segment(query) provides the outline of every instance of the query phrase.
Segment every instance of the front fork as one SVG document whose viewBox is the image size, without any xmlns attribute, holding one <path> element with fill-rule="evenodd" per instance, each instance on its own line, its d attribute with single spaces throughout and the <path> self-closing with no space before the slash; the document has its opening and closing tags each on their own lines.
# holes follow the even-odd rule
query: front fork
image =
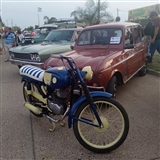
<svg viewBox="0 0 160 160">
<path fill-rule="evenodd" d="M 93 112 L 96 118 L 99 125 L 98 126 L 100 129 L 102 125 L 102 122 L 97 111 L 92 97 L 91 96 L 89 91 L 84 81 L 83 82 L 82 80 L 81 85 L 83 89 L 87 99 L 90 105 L 91 109 Z"/>
</svg>

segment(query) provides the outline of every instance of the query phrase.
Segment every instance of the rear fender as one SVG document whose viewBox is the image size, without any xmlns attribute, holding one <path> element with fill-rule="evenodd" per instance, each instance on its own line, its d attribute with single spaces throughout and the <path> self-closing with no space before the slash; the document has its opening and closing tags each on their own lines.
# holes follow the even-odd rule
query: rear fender
<svg viewBox="0 0 160 160">
<path fill-rule="evenodd" d="M 85 95 L 84 95 L 78 99 L 74 104 L 70 110 L 68 118 L 68 127 L 71 128 L 72 126 L 72 121 L 74 114 L 77 109 L 83 102 L 87 100 Z M 101 96 L 102 97 L 111 98 L 112 96 L 112 94 L 105 92 L 100 91 L 96 91 L 94 92 L 90 92 L 91 97 L 97 97 Z"/>
</svg>

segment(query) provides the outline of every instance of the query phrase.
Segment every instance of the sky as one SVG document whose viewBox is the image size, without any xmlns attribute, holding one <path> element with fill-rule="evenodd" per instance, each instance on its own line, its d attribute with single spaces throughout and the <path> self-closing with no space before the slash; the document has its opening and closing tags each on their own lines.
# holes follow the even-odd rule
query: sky
<svg viewBox="0 0 160 160">
<path fill-rule="evenodd" d="M 14 26 L 18 26 L 22 29 L 29 26 L 34 26 L 38 24 L 38 15 L 39 13 L 40 25 L 44 24 L 44 19 L 43 21 L 44 16 L 48 16 L 49 18 L 54 17 L 58 18 L 56 19 L 63 18 L 70 18 L 70 15 L 72 11 L 76 10 L 77 7 L 84 7 L 85 1 L 86 0 L 0 0 L 0 14 L 3 22 L 7 25 L 11 27 L 12 25 Z M 156 4 L 160 3 L 160 0 L 108 0 L 108 6 L 107 11 L 108 11 L 112 14 L 115 19 L 117 15 L 117 8 L 119 11 L 119 16 L 121 17 L 121 21 L 124 21 L 128 19 L 128 10 L 130 10 L 138 8 Z M 38 7 L 42 8 L 42 12 L 38 12 Z"/>
</svg>

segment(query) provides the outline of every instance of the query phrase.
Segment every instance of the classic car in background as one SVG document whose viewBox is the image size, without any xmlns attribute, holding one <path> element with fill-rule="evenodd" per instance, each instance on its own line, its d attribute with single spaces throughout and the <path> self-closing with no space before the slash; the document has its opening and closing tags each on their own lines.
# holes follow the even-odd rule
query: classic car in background
<svg viewBox="0 0 160 160">
<path fill-rule="evenodd" d="M 45 60 L 47 60 L 50 56 L 52 54 L 57 54 L 72 50 L 71 49 L 70 46 L 78 37 L 79 32 L 80 33 L 82 29 L 79 29 L 74 28 L 70 29 L 59 29 L 51 31 L 45 39 L 41 44 L 30 45 L 22 46 L 15 47 L 10 49 L 10 59 L 11 63 L 19 66 L 20 67 L 24 65 L 29 64 L 40 67 L 42 67 Z"/>
<path fill-rule="evenodd" d="M 46 24 L 48 25 L 43 25 L 39 27 L 40 28 L 33 31 L 36 33 L 36 36 L 30 36 L 30 34 L 28 35 L 29 34 L 25 35 L 25 36 L 20 44 L 21 45 L 23 46 L 26 45 L 40 43 L 44 41 L 44 40 L 47 36 L 51 30 L 54 30 L 58 28 L 58 26 L 54 24 Z"/>
<path fill-rule="evenodd" d="M 60 19 L 56 20 L 56 22 L 49 24 L 43 24 L 43 25 L 38 28 L 40 29 L 35 29 L 34 31 L 36 34 L 36 36 L 30 36 L 30 34 L 25 36 L 25 37 L 20 44 L 20 45 L 24 45 L 33 44 L 44 42 L 42 41 L 46 38 L 50 31 L 57 29 L 61 29 L 74 28 L 83 28 L 84 26 L 84 24 L 82 23 L 76 23 L 74 20 L 70 19 Z"/>
<path fill-rule="evenodd" d="M 81 69 L 86 66 L 91 66 L 93 71 L 93 78 L 86 83 L 92 86 L 103 87 L 107 92 L 112 93 L 115 98 L 117 85 L 121 85 L 125 83 L 138 72 L 141 76 L 145 75 L 147 71 L 146 64 L 147 63 L 146 58 L 148 51 L 148 47 L 142 36 L 143 35 L 141 26 L 136 23 L 131 23 L 125 22 L 123 23 L 110 23 L 102 25 L 96 25 L 85 28 L 80 34 L 79 37 L 74 46 L 74 50 L 63 54 L 61 54 L 65 56 L 70 57 L 75 61 L 77 66 Z M 44 64 L 44 70 L 48 67 L 61 66 L 63 65 L 59 59 L 53 58 L 49 58 Z"/>
</svg>

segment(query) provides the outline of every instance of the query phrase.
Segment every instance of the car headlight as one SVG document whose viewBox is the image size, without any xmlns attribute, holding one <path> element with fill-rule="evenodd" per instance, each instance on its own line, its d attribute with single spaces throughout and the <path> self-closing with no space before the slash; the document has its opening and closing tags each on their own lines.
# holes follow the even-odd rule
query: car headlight
<svg viewBox="0 0 160 160">
<path fill-rule="evenodd" d="M 9 53 L 11 58 L 13 59 L 15 57 L 13 52 L 10 51 Z"/>
<path fill-rule="evenodd" d="M 30 53 L 31 60 L 40 62 L 41 60 L 40 56 L 36 53 L 32 53 L 31 55 Z"/>
<path fill-rule="evenodd" d="M 31 43 L 33 44 L 35 42 L 34 39 L 31 39 Z"/>
<path fill-rule="evenodd" d="M 25 39 L 22 39 L 22 43 L 25 43 Z"/>
</svg>

